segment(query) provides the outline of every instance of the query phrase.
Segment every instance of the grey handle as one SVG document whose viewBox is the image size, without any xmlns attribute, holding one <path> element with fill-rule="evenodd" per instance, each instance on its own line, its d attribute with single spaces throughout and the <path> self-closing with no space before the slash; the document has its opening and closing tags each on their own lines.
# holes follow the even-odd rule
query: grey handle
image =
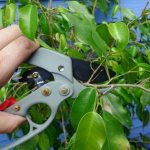
<svg viewBox="0 0 150 150">
<path fill-rule="evenodd" d="M 18 102 L 7 109 L 6 112 L 8 112 L 12 114 L 18 115 L 26 117 L 28 121 L 30 126 L 30 130 L 29 133 L 16 141 L 2 148 L 0 148 L 0 150 L 7 150 L 11 149 L 20 144 L 28 140 L 34 136 L 41 132 L 48 127 L 53 120 L 60 104 L 63 100 L 69 97 L 76 97 L 76 96 L 83 87 L 77 81 L 73 79 L 72 72 L 72 65 L 71 60 L 70 58 L 66 56 L 53 51 L 50 51 L 46 49 L 42 48 L 40 48 L 37 52 L 33 54 L 31 58 L 26 62 L 28 63 L 43 68 L 52 73 L 55 79 L 55 81 L 50 82 L 44 85 Z M 51 115 L 47 121 L 43 124 L 42 125 L 36 124 L 28 117 L 28 109 L 33 105 L 38 103 L 43 103 L 47 104 L 50 108 L 51 110 Z M 44 90 L 48 90 L 48 94 L 46 91 L 47 94 L 44 94 Z M 63 71 L 59 70 L 59 67 L 63 67 Z"/>
<path fill-rule="evenodd" d="M 7 150 L 11 149 L 16 146 L 28 140 L 34 136 L 38 134 L 48 127 L 53 120 L 60 104 L 63 100 L 71 96 L 73 92 L 71 83 L 70 85 L 62 82 L 53 81 L 43 86 L 20 101 L 8 108 L 6 111 L 12 114 L 16 114 L 18 115 L 25 116 L 27 119 L 29 123 L 30 127 L 30 129 L 29 133 L 16 141 L 0 149 L 3 150 Z M 51 115 L 47 121 L 45 123 L 40 125 L 33 122 L 27 114 L 29 108 L 36 103 L 44 103 L 48 105 L 50 107 L 51 111 Z M 42 94 L 44 89 L 49 89 L 50 91 L 50 93 L 48 95 L 44 95 Z M 68 92 L 64 94 L 63 91 L 61 94 L 61 90 L 65 88 L 68 89 Z M 20 110 L 18 111 L 15 110 L 16 106 L 20 106 Z"/>
</svg>

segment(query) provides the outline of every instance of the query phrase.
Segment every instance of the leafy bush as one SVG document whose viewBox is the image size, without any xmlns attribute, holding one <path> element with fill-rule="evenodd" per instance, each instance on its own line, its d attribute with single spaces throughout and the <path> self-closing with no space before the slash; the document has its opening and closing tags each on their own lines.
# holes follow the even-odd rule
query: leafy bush
<svg viewBox="0 0 150 150">
<path fill-rule="evenodd" d="M 141 13 L 140 17 L 136 17 L 132 11 L 126 8 L 122 9 L 118 4 L 118 1 L 114 1 L 114 5 L 112 15 L 113 17 L 119 11 L 124 15 L 123 20 L 119 22 L 115 22 L 111 23 L 107 22 L 103 22 L 100 24 L 96 24 L 94 13 L 96 8 L 107 14 L 109 9 L 109 2 L 106 0 L 91 0 L 89 4 L 75 1 L 69 1 L 67 8 L 62 7 L 52 8 L 50 3 L 48 9 L 37 0 L 20 0 L 20 6 L 16 5 L 14 0 L 8 0 L 7 4 L 0 9 L 0 26 L 6 27 L 17 20 L 22 33 L 31 40 L 37 39 L 42 47 L 62 53 L 71 57 L 97 63 L 98 64 L 98 68 L 94 70 L 92 75 L 87 82 L 81 84 L 88 87 L 83 90 L 75 100 L 68 99 L 62 103 L 53 122 L 44 132 L 43 132 L 27 142 L 15 148 L 20 150 L 27 148 L 31 150 L 37 147 L 41 150 L 46 150 L 50 147 L 54 147 L 54 149 L 91 150 L 112 150 L 135 149 L 142 149 L 142 146 L 138 140 L 131 140 L 127 138 L 132 126 L 132 117 L 136 114 L 143 123 L 143 128 L 149 123 L 149 112 L 147 108 L 150 103 L 150 53 L 149 49 L 150 27 L 150 23 L 148 19 L 150 12 L 147 8 L 149 1 Z M 22 83 L 14 83 L 13 81 L 9 81 L 7 85 L 0 90 L 0 96 L 3 100 L 12 95 L 20 99 L 30 92 L 28 84 Z M 33 108 L 31 111 L 31 115 L 34 120 L 39 123 L 43 122 L 48 111 L 44 106 L 38 106 L 38 108 Z M 106 69 L 108 81 L 97 84 L 92 83 L 94 76 L 102 65 Z M 20 66 L 22 73 L 30 66 L 24 64 Z M 150 140 L 142 134 L 141 137 L 146 144 Z M 27 131 L 29 126 L 25 125 L 22 128 L 24 135 Z M 115 76 L 111 77 L 109 70 L 110 69 L 115 72 Z M 98 91 L 103 88 L 108 88 L 107 92 L 100 92 Z M 137 34 L 140 30 L 140 41 L 137 40 Z M 16 16 L 16 11 L 20 12 L 18 18 Z M 37 115 L 40 110 L 44 115 L 41 114 Z"/>
</svg>

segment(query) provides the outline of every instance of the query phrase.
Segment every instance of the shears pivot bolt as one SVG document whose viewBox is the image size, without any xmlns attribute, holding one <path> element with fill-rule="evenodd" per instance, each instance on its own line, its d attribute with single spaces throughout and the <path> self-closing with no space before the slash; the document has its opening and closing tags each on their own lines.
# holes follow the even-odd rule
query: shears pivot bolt
<svg viewBox="0 0 150 150">
<path fill-rule="evenodd" d="M 20 111 L 21 107 L 19 105 L 15 105 L 17 106 L 14 106 L 14 110 L 17 112 L 18 111 Z"/>
<path fill-rule="evenodd" d="M 34 72 L 32 75 L 32 78 L 38 78 L 39 76 L 38 72 Z"/>
<path fill-rule="evenodd" d="M 52 91 L 48 88 L 44 88 L 42 91 L 42 93 L 44 96 L 48 96 L 51 95 Z"/>
<path fill-rule="evenodd" d="M 69 94 L 70 93 L 70 89 L 67 87 L 61 87 L 59 90 L 60 95 L 65 96 Z"/>
</svg>

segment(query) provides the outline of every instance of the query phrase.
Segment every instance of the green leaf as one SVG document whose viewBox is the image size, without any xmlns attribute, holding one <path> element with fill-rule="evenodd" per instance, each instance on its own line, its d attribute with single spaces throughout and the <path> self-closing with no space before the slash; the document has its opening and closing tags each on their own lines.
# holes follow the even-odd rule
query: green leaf
<svg viewBox="0 0 150 150">
<path fill-rule="evenodd" d="M 31 2 L 31 0 L 19 0 L 19 2 L 21 2 L 23 4 L 27 4 Z"/>
<path fill-rule="evenodd" d="M 49 35 L 50 34 L 50 30 L 49 26 L 48 21 L 44 13 L 43 13 L 40 18 L 39 24 L 41 27 L 42 33 L 46 35 Z"/>
<path fill-rule="evenodd" d="M 40 45 L 41 46 L 47 49 L 53 50 L 50 46 L 43 41 L 39 36 L 37 39 L 37 40 Z"/>
<path fill-rule="evenodd" d="M 110 34 L 108 29 L 108 25 L 106 24 L 101 24 L 97 26 L 96 29 L 97 32 L 101 38 L 105 41 L 107 45 L 111 46 L 114 40 Z"/>
<path fill-rule="evenodd" d="M 133 11 L 127 8 L 122 8 L 121 11 L 122 14 L 129 19 L 136 19 L 136 16 L 133 12 Z"/>
<path fill-rule="evenodd" d="M 72 124 L 74 128 L 77 128 L 79 122 L 82 117 L 88 112 L 93 111 L 95 102 L 96 102 L 97 94 L 95 89 L 91 88 L 86 88 L 82 91 L 81 92 L 74 102 L 72 108 L 70 117 L 71 121 L 71 125 Z"/>
<path fill-rule="evenodd" d="M 76 134 L 77 133 L 74 133 L 69 142 L 69 144 L 68 144 L 66 149 L 64 150 L 71 150 L 71 149 L 73 146 L 75 142 Z"/>
<path fill-rule="evenodd" d="M 108 14 L 109 8 L 109 3 L 105 0 L 98 0 L 97 2 L 97 6 L 100 10 L 106 14 Z"/>
<path fill-rule="evenodd" d="M 18 146 L 13 149 L 15 150 L 27 150 L 27 149 L 31 150 L 35 150 L 37 147 L 37 145 L 39 141 L 39 136 L 36 136 L 32 138 L 26 142 L 20 145 L 18 145 Z"/>
<path fill-rule="evenodd" d="M 75 33 L 77 37 L 77 39 L 85 44 L 86 44 L 93 48 L 97 54 L 99 56 L 104 55 L 102 54 L 106 54 L 105 53 L 108 48 L 107 44 L 105 42 L 96 31 L 96 25 L 95 21 L 89 18 L 88 18 L 81 14 L 72 14 L 68 13 L 67 16 L 70 20 L 70 21 L 74 27 L 75 29 Z"/>
<path fill-rule="evenodd" d="M 149 71 L 150 69 L 150 64 L 144 63 L 139 63 L 138 62 L 137 67 L 139 67 L 143 68 Z"/>
<path fill-rule="evenodd" d="M 150 115 L 148 110 L 145 110 L 143 113 L 143 117 L 144 115 L 143 120 L 143 128 L 147 125 L 148 125 L 150 119 Z"/>
<path fill-rule="evenodd" d="M 94 18 L 95 17 L 91 15 L 88 10 L 86 6 L 76 1 L 71 1 L 69 2 L 68 3 L 69 9 L 73 12 L 75 12 L 81 14 L 82 14 L 86 17 L 93 20 Z"/>
<path fill-rule="evenodd" d="M 81 53 L 74 49 L 70 48 L 69 48 L 67 52 L 67 55 L 73 58 L 79 59 L 83 59 L 83 57 Z"/>
<path fill-rule="evenodd" d="M 132 96 L 128 94 L 127 90 L 124 90 L 126 89 L 119 87 L 121 88 L 117 88 L 114 90 L 116 95 L 123 98 L 123 100 L 127 103 L 132 104 Z"/>
<path fill-rule="evenodd" d="M 39 143 L 38 144 L 40 148 L 40 150 L 46 150 L 50 149 L 50 144 L 48 134 L 47 136 L 46 132 L 42 132 L 39 136 Z"/>
<path fill-rule="evenodd" d="M 5 9 L 4 16 L 4 22 L 5 26 L 11 25 L 15 20 L 16 14 L 16 9 L 17 9 L 15 4 L 14 3 L 10 3 L 8 6 L 7 4 Z"/>
<path fill-rule="evenodd" d="M 120 7 L 119 5 L 114 5 L 113 8 L 112 13 L 112 17 L 114 17 L 118 11 Z"/>
<path fill-rule="evenodd" d="M 35 39 L 37 29 L 38 25 L 38 16 L 37 7 L 34 5 L 29 4 L 25 6 L 20 8 L 19 11 L 19 26 L 24 35 L 30 39 L 33 40 Z"/>
<path fill-rule="evenodd" d="M 124 107 L 121 102 L 119 97 L 118 97 L 113 94 L 110 93 L 106 95 L 101 98 L 104 104 L 104 108 L 106 104 L 108 107 L 109 105 L 112 114 L 121 124 L 127 127 L 131 127 L 131 123 L 132 124 L 129 112 L 128 113 L 127 108 Z"/>
<path fill-rule="evenodd" d="M 106 136 L 106 141 L 102 149 L 103 150 L 128 150 L 130 149 L 130 145 L 124 133 L 123 127 L 122 126 L 111 114 L 107 112 L 103 112 L 103 117 L 105 124 L 106 128 L 106 132 L 107 138 Z"/>
<path fill-rule="evenodd" d="M 95 112 L 90 112 L 84 115 L 84 116 L 79 123 L 76 133 L 75 142 L 72 148 L 72 150 L 80 150 L 78 149 L 87 150 L 101 150 L 102 147 L 105 141 L 106 137 L 105 125 L 103 120 L 101 116 Z"/>
<path fill-rule="evenodd" d="M 150 93 L 149 93 L 145 91 L 144 90 L 140 98 L 140 102 L 142 105 L 144 109 L 147 105 L 150 105 Z"/>
<path fill-rule="evenodd" d="M 129 30 L 126 24 L 122 22 L 118 22 L 114 23 L 110 23 L 108 26 L 109 31 L 111 35 L 117 42 L 117 48 L 122 50 L 123 49 L 126 47 L 129 41 Z"/>
<path fill-rule="evenodd" d="M 0 9 L 0 28 L 3 27 L 3 20 L 4 10 L 2 9 Z"/>
<path fill-rule="evenodd" d="M 140 25 L 139 28 L 141 32 L 142 33 L 148 37 L 149 39 L 150 37 L 150 28 L 143 25 Z"/>
<path fill-rule="evenodd" d="M 60 43 L 59 47 L 60 51 L 63 51 L 67 45 L 67 43 L 66 38 L 64 34 L 61 34 L 60 36 L 60 40 L 59 41 Z"/>
</svg>

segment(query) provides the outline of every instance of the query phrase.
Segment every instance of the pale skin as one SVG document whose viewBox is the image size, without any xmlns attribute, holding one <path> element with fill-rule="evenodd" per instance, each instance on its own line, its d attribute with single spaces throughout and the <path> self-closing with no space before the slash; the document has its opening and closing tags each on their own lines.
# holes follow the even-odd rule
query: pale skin
<svg viewBox="0 0 150 150">
<path fill-rule="evenodd" d="M 16 25 L 14 25 L 7 28 L 2 29 L 1 27 L 0 30 L 0 87 L 2 87 L 10 78 L 19 65 L 27 59 L 39 46 L 40 45 L 36 42 L 31 41 L 22 35 L 22 34 L 18 26 Z M 25 121 L 25 118 L 24 118 L 20 116 L 14 115 L 5 112 L 1 112 L 0 110 L 0 133 L 9 133 L 16 129 L 17 127 Z"/>
</svg>

